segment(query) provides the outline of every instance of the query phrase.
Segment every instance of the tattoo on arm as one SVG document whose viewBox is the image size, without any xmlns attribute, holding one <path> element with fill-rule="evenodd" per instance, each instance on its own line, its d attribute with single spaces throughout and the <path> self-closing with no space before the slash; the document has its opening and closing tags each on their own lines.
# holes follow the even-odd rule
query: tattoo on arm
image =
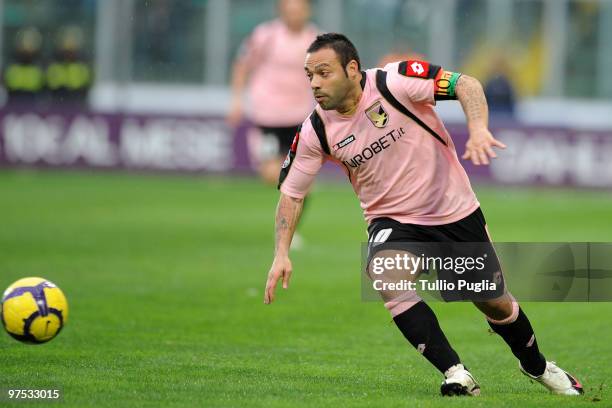
<svg viewBox="0 0 612 408">
<path fill-rule="evenodd" d="M 488 127 L 488 108 L 485 95 L 481 85 L 477 80 L 471 77 L 463 75 L 459 79 L 456 90 L 457 96 L 461 104 L 468 122 L 468 126 L 481 126 Z"/>
<path fill-rule="evenodd" d="M 290 243 L 296 228 L 303 206 L 303 199 L 301 199 L 290 197 L 282 193 L 277 208 L 276 218 L 275 235 L 275 253 L 282 251 L 288 251 Z"/>
</svg>

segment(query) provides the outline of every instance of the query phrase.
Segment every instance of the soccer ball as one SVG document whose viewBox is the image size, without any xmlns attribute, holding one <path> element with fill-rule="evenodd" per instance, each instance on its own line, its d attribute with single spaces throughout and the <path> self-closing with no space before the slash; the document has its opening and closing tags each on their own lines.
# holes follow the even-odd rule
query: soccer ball
<svg viewBox="0 0 612 408">
<path fill-rule="evenodd" d="M 68 315 L 68 304 L 63 292 L 53 283 L 43 278 L 31 277 L 18 280 L 5 290 L 0 307 L 0 316 L 5 330 L 14 338 L 25 343 L 44 343 L 54 338 L 61 330 L 66 323 Z"/>
</svg>

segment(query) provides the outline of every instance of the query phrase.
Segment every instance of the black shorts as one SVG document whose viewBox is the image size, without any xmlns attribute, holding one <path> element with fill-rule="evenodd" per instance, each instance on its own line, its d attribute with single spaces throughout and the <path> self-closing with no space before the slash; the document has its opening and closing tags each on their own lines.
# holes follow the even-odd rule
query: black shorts
<svg viewBox="0 0 612 408">
<path fill-rule="evenodd" d="M 292 144 L 294 138 L 297 132 L 299 125 L 283 127 L 274 127 L 258 126 L 264 139 L 271 138 L 275 139 L 277 141 L 278 151 L 272 152 L 274 156 L 282 156 L 286 155 L 290 148 Z"/>
<path fill-rule="evenodd" d="M 428 225 L 404 224 L 390 218 L 378 218 L 373 220 L 368 227 L 368 249 L 367 266 L 380 250 L 398 250 L 407 251 L 414 255 L 424 257 L 437 257 L 441 259 L 452 258 L 454 262 L 434 264 L 438 279 L 456 283 L 461 279 L 471 283 L 476 283 L 484 281 L 496 283 L 496 289 L 487 291 L 481 295 L 458 291 L 440 291 L 445 301 L 464 300 L 487 300 L 499 297 L 504 293 L 504 284 L 499 261 L 486 229 L 486 223 L 482 210 L 478 208 L 468 216 L 454 223 L 439 225 Z M 466 258 L 481 259 L 482 270 L 474 267 L 466 273 L 465 266 L 457 267 L 460 262 L 465 262 Z M 427 273 L 433 272 L 430 268 L 425 267 L 422 272 Z"/>
</svg>

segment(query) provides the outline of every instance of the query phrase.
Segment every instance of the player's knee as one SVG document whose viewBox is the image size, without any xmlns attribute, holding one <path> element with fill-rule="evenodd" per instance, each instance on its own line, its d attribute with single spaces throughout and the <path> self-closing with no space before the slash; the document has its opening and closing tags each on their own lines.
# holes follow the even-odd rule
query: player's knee
<svg viewBox="0 0 612 408">
<path fill-rule="evenodd" d="M 394 317 L 398 316 L 411 308 L 423 299 L 414 291 L 407 291 L 399 296 L 389 301 L 385 302 L 384 306 L 390 313 Z"/>
<path fill-rule="evenodd" d="M 417 278 L 420 272 L 420 268 L 414 268 L 415 264 L 410 261 L 414 258 L 414 255 L 406 251 L 390 250 L 384 249 L 378 251 L 370 260 L 367 271 L 369 276 L 372 281 L 373 287 L 378 292 L 385 303 L 385 306 L 393 316 L 399 315 L 421 300 L 416 291 L 416 287 L 413 283 Z"/>
<path fill-rule="evenodd" d="M 497 299 L 484 302 L 480 302 L 476 304 L 485 314 L 487 320 L 495 324 L 508 324 L 514 322 L 518 316 L 519 310 L 519 305 L 515 298 L 509 293 L 505 293 L 504 295 Z"/>
<path fill-rule="evenodd" d="M 408 280 L 415 280 L 421 271 L 421 266 L 416 256 L 410 252 L 391 249 L 384 249 L 376 252 L 369 261 L 367 270 L 368 274 L 371 279 L 382 279 L 391 281 Z"/>
</svg>

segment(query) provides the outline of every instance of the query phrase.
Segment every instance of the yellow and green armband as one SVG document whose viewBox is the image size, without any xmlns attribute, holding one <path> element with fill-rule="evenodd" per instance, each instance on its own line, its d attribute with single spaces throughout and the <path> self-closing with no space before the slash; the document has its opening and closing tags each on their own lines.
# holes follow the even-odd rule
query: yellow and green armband
<svg viewBox="0 0 612 408">
<path fill-rule="evenodd" d="M 457 99 L 456 92 L 456 85 L 462 73 L 457 73 L 449 71 L 441 70 L 440 71 L 437 76 L 434 80 L 434 96 L 436 100 L 453 100 Z"/>
</svg>

